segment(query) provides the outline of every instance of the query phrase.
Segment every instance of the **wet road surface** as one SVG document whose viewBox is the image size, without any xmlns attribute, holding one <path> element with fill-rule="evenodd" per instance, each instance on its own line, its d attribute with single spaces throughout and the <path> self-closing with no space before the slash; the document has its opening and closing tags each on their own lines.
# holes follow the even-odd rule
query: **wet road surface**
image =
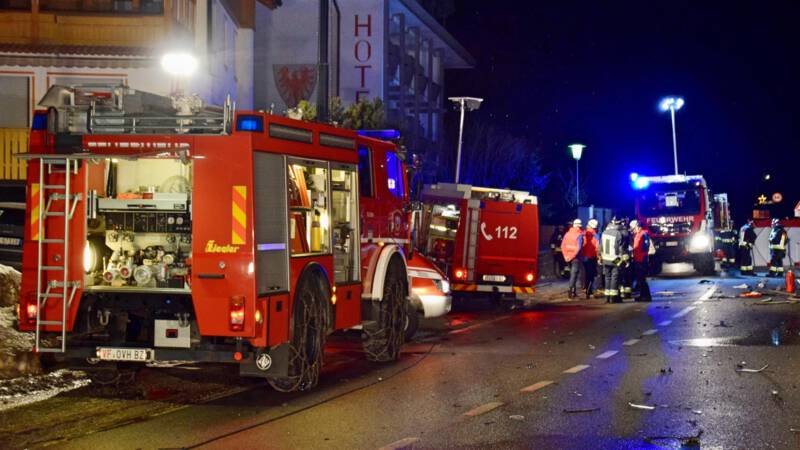
<svg viewBox="0 0 800 450">
<path fill-rule="evenodd" d="M 558 301 L 523 311 L 499 312 L 481 303 L 440 320 L 426 322 L 427 329 L 405 348 L 401 361 L 388 365 L 366 363 L 354 337 L 334 338 L 321 384 L 311 392 L 281 395 L 257 380 L 243 380 L 223 368 L 214 368 L 199 376 L 193 370 L 149 369 L 136 382 L 148 385 L 170 377 L 187 386 L 204 382 L 214 394 L 199 388 L 177 397 L 145 395 L 129 400 L 142 414 L 102 421 L 102 406 L 98 406 L 96 421 L 73 412 L 68 423 L 53 424 L 49 432 L 25 428 L 25 418 L 62 408 L 98 394 L 87 387 L 37 404 L 5 411 L 0 422 L 0 442 L 9 447 L 46 446 L 53 448 L 340 448 L 344 449 L 419 448 L 800 448 L 800 306 L 777 295 L 748 299 L 734 297 L 746 290 L 733 288 L 744 282 L 754 287 L 758 278 L 673 278 L 653 280 L 654 302 L 607 305 L 598 300 Z M 124 409 L 125 399 L 105 397 L 105 401 Z M 40 433 L 47 439 L 22 439 Z"/>
</svg>

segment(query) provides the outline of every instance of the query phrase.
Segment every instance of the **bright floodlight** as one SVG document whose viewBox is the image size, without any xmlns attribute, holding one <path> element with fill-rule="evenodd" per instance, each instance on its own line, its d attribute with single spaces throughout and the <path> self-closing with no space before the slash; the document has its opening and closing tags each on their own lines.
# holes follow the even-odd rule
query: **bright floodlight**
<svg viewBox="0 0 800 450">
<path fill-rule="evenodd" d="M 582 155 L 583 149 L 587 146 L 580 144 L 572 144 L 568 146 L 570 148 L 572 155 L 575 160 L 580 160 Z"/>
<path fill-rule="evenodd" d="M 192 75 L 196 70 L 198 66 L 198 62 L 195 56 L 187 52 L 170 52 L 163 55 L 161 59 L 161 67 L 168 73 L 175 76 L 182 76 L 187 77 Z"/>
<path fill-rule="evenodd" d="M 449 97 L 448 100 L 457 104 L 457 105 L 461 105 L 463 101 L 463 105 L 467 111 L 471 111 L 479 109 L 480 106 L 483 100 L 482 98 L 472 97 Z"/>
<path fill-rule="evenodd" d="M 639 177 L 638 173 L 634 173 L 636 172 L 630 174 L 630 180 L 633 182 L 635 182 Z"/>
<path fill-rule="evenodd" d="M 667 97 L 662 99 L 660 103 L 660 109 L 665 112 L 673 109 L 677 111 L 681 109 L 685 102 L 682 97 Z"/>
<path fill-rule="evenodd" d="M 633 182 L 636 189 L 644 189 L 648 187 L 650 183 L 648 179 L 643 177 L 639 177 Z"/>
</svg>

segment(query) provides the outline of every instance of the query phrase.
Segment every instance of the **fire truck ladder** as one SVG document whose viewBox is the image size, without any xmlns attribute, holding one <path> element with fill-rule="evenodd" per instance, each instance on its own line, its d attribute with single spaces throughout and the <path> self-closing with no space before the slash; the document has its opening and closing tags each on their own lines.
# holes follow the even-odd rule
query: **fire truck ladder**
<svg viewBox="0 0 800 450">
<path fill-rule="evenodd" d="M 35 351 L 41 353 L 63 353 L 66 349 L 67 314 L 76 292 L 80 285 L 80 280 L 70 280 L 69 265 L 69 253 L 70 223 L 73 218 L 78 203 L 81 199 L 81 193 L 72 194 L 71 177 L 77 175 L 79 161 L 72 158 L 40 156 L 39 181 L 38 242 L 37 289 L 37 300 L 35 338 Z M 64 245 L 59 265 L 45 265 L 43 258 L 44 252 L 49 244 Z M 61 336 L 61 346 L 43 346 L 42 333 L 47 326 L 55 326 L 60 328 Z M 50 299 L 61 300 L 61 316 L 59 320 L 44 320 L 42 312 L 46 307 Z M 58 237 L 46 236 L 48 218 L 63 217 L 63 235 Z M 47 184 L 50 174 L 64 174 L 64 184 Z M 53 211 L 53 204 L 57 201 L 63 201 L 64 211 Z M 48 273 L 59 273 L 62 275 L 53 277 L 49 277 Z M 43 281 L 47 282 L 43 289 Z"/>
</svg>

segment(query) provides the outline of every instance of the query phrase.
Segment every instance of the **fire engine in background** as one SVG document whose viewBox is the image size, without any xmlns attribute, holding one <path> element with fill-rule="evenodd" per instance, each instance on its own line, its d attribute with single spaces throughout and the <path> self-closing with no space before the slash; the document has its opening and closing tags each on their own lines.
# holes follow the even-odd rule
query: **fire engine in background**
<svg viewBox="0 0 800 450">
<path fill-rule="evenodd" d="M 706 275 L 713 274 L 715 270 L 714 251 L 714 221 L 711 206 L 712 196 L 704 178 L 698 175 L 676 175 L 649 177 L 633 175 L 631 177 L 636 194 L 635 205 L 636 216 L 640 223 L 647 225 L 653 245 L 651 252 L 656 251 L 652 256 L 651 268 L 656 274 L 661 271 L 662 263 L 681 262 L 692 263 L 696 271 Z"/>
<path fill-rule="evenodd" d="M 526 192 L 478 187 L 461 184 L 440 183 L 425 186 L 422 193 L 423 207 L 416 240 L 418 249 L 433 259 L 448 275 L 452 282 L 451 288 L 454 296 L 465 297 L 471 294 L 484 295 L 492 292 L 494 299 L 508 298 L 520 300 L 533 300 L 538 270 L 538 243 L 539 227 L 537 198 Z"/>
<path fill-rule="evenodd" d="M 241 375 L 265 377 L 277 390 L 288 391 L 311 388 L 318 381 L 326 338 L 331 331 L 361 326 L 365 335 L 364 348 L 371 361 L 395 361 L 403 341 L 409 285 L 406 264 L 410 233 L 405 170 L 394 145 L 330 126 L 303 122 L 258 112 L 235 112 L 228 102 L 223 108 L 206 107 L 194 96 L 163 97 L 119 86 L 52 87 L 40 103 L 49 111 L 36 114 L 29 155 L 28 192 L 19 329 L 36 332 L 36 351 L 96 364 L 103 361 L 148 362 L 162 359 L 238 363 Z"/>
</svg>

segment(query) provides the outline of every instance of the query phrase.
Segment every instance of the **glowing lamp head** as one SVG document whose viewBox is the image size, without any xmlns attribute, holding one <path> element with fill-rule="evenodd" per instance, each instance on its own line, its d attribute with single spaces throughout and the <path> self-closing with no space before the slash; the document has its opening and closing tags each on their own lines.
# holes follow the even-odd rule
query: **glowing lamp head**
<svg viewBox="0 0 800 450">
<path fill-rule="evenodd" d="M 527 273 L 525 277 L 526 281 L 530 283 L 531 282 L 533 282 L 534 278 L 534 274 L 532 273 Z"/>
<path fill-rule="evenodd" d="M 634 173 L 636 172 L 630 174 L 630 178 L 631 182 L 635 182 L 639 177 L 638 173 Z"/>
<path fill-rule="evenodd" d="M 666 97 L 660 101 L 659 106 L 660 109 L 665 112 L 667 111 L 674 110 L 676 111 L 681 109 L 684 105 L 684 99 L 681 97 Z"/>
<path fill-rule="evenodd" d="M 587 146 L 580 144 L 572 144 L 568 146 L 571 152 L 572 156 L 575 160 L 580 160 L 584 149 Z"/>
<path fill-rule="evenodd" d="M 161 59 L 161 65 L 164 71 L 173 76 L 179 76 L 188 77 L 194 74 L 197 69 L 199 64 L 197 58 L 189 52 L 181 51 L 176 51 L 164 54 Z"/>
<path fill-rule="evenodd" d="M 466 272 L 464 269 L 460 269 L 460 268 L 454 271 L 455 278 L 458 279 L 462 279 L 462 280 L 466 278 Z"/>
<path fill-rule="evenodd" d="M 638 177 L 637 179 L 633 181 L 633 185 L 635 189 L 641 190 L 642 189 L 646 189 L 649 185 L 650 183 L 648 179 L 643 177 Z"/>
</svg>

